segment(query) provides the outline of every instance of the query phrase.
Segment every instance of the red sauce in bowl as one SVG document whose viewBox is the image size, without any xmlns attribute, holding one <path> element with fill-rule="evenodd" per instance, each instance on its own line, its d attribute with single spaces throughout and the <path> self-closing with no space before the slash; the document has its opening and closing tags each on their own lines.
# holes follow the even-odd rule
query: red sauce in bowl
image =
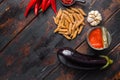
<svg viewBox="0 0 120 80">
<path fill-rule="evenodd" d="M 91 45 L 95 48 L 103 48 L 103 43 L 102 32 L 101 28 L 97 28 L 93 30 L 92 30 L 89 35 L 89 41 Z"/>
<path fill-rule="evenodd" d="M 65 4 L 72 4 L 74 0 L 63 0 L 61 1 Z"/>
</svg>

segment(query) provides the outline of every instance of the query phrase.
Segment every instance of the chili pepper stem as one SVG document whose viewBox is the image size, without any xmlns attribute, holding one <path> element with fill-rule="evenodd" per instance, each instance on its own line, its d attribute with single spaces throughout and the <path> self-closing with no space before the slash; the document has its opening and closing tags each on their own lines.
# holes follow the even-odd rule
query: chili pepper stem
<svg viewBox="0 0 120 80">
<path fill-rule="evenodd" d="M 39 13 L 42 12 L 42 8 L 41 10 L 40 8 Z"/>
<path fill-rule="evenodd" d="M 113 62 L 113 60 L 111 59 L 109 59 L 109 64 L 112 64 Z"/>
</svg>

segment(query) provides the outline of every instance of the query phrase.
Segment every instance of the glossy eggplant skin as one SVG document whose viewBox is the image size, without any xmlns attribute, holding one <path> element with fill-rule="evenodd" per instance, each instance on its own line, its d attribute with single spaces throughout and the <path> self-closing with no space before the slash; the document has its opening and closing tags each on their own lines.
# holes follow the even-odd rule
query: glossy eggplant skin
<svg viewBox="0 0 120 80">
<path fill-rule="evenodd" d="M 76 51 L 71 48 L 65 47 L 66 48 L 59 49 L 57 54 L 58 58 L 60 61 L 62 63 L 67 66 L 72 68 L 83 69 L 91 69 L 89 70 L 94 69 L 100 69 L 105 66 L 108 62 L 108 60 L 106 58 L 98 56 L 89 55 L 85 55 L 80 53 Z"/>
</svg>

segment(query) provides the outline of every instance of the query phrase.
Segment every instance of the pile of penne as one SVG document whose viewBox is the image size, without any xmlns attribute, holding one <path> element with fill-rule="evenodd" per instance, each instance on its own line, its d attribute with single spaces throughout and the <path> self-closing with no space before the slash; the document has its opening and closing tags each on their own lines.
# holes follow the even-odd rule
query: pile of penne
<svg viewBox="0 0 120 80">
<path fill-rule="evenodd" d="M 57 24 L 58 25 L 56 29 L 54 30 L 55 34 L 57 31 L 58 33 L 63 35 L 65 37 L 70 40 L 76 38 L 77 35 L 80 34 L 85 24 L 84 21 L 84 16 L 86 16 L 85 12 L 80 8 L 76 8 L 70 7 L 72 8 L 68 8 L 64 10 L 61 9 L 57 12 L 59 13 L 55 16 L 57 17 L 53 17 L 55 24 Z"/>
</svg>

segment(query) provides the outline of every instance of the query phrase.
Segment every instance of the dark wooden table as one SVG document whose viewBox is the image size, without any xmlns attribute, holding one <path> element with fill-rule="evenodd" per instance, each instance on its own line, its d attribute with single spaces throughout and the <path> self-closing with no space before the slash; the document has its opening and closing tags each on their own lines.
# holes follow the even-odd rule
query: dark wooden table
<svg viewBox="0 0 120 80">
<path fill-rule="evenodd" d="M 91 10 L 99 10 L 103 16 L 103 20 L 100 25 L 106 27 L 110 33 L 112 37 L 112 42 L 109 48 L 101 52 L 102 53 L 106 55 L 107 55 L 114 60 L 114 63 L 108 68 L 104 70 L 94 71 L 81 70 L 77 70 L 65 67 L 59 62 L 56 56 L 56 53 L 58 49 L 66 46 L 75 49 L 80 52 L 86 54 L 93 53 L 97 53 L 91 49 L 86 42 L 85 38 L 86 34 L 86 33 L 91 27 L 86 20 L 86 24 L 81 34 L 77 36 L 77 38 L 73 40 L 70 41 L 66 39 L 62 36 L 58 34 L 53 33 L 53 32 L 56 27 L 52 17 L 55 15 L 51 8 L 48 9 L 45 13 L 41 13 L 40 12 L 38 16 L 35 16 L 32 10 L 29 15 L 26 19 L 23 14 L 24 14 L 25 8 L 29 0 L 0 0 L 0 80 L 120 80 L 120 0 L 87 0 L 86 4 L 82 5 L 80 3 L 76 3 L 73 7 L 81 7 L 87 13 Z M 59 2 L 59 0 L 57 0 L 57 9 L 61 8 L 65 8 Z M 117 75 L 119 79 L 112 79 L 116 77 Z"/>
</svg>

